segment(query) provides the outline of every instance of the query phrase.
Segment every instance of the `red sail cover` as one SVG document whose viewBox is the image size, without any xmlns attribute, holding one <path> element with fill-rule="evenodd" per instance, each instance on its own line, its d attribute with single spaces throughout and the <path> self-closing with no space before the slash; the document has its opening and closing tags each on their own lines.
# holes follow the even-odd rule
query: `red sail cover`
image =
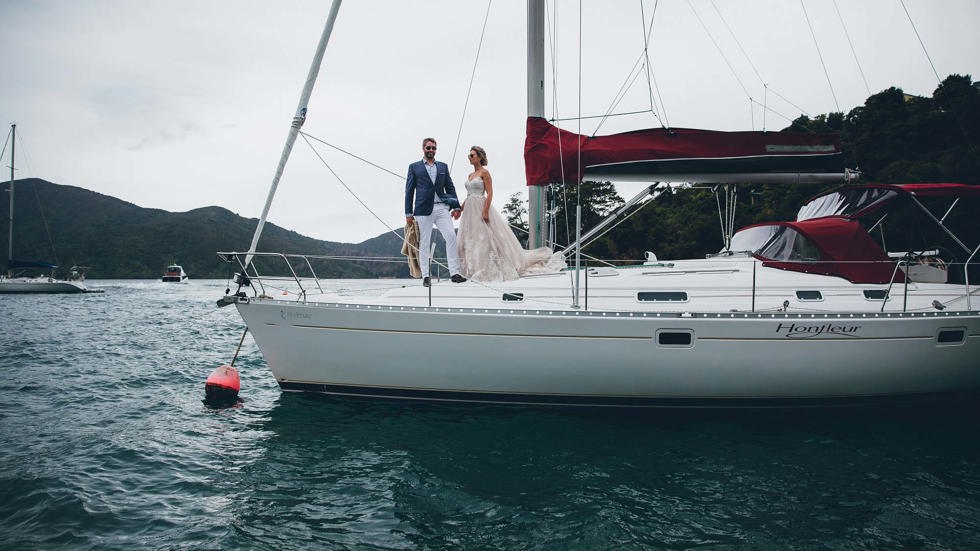
<svg viewBox="0 0 980 551">
<path fill-rule="evenodd" d="M 658 174 L 792 173 L 843 173 L 839 136 L 834 133 L 758 132 L 752 131 L 730 132 L 677 128 L 641 130 L 605 136 L 588 137 L 559 129 L 541 117 L 528 117 L 525 150 L 526 179 L 528 185 L 545 185 L 558 182 L 575 183 L 585 175 L 596 173 L 606 177 L 647 175 L 654 180 Z"/>
</svg>

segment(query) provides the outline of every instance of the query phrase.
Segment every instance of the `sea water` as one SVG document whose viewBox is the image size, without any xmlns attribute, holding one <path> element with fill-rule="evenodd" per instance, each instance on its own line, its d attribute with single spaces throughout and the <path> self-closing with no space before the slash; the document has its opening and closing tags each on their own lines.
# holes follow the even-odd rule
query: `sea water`
<svg viewBox="0 0 980 551">
<path fill-rule="evenodd" d="M 0 297 L 0 542 L 3 549 L 815 549 L 980 549 L 980 409 L 971 403 L 931 404 L 908 408 L 783 411 L 608 411 L 361 401 L 280 392 L 251 338 L 246 338 L 236 363 L 242 375 L 242 404 L 223 410 L 204 406 L 204 380 L 215 367 L 231 362 L 244 327 L 234 308 L 216 308 L 226 281 L 193 281 L 184 285 L 145 281 L 89 281 L 106 293 L 86 295 L 9 295 Z M 334 286 L 352 292 L 401 284 L 397 282 L 337 281 Z"/>
</svg>

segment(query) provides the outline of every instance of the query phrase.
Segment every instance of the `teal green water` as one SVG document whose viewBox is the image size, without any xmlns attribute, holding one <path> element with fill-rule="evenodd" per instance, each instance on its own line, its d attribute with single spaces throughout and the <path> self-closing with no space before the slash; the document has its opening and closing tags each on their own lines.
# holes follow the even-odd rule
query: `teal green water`
<svg viewBox="0 0 980 551">
<path fill-rule="evenodd" d="M 367 402 L 281 393 L 253 343 L 247 338 L 240 359 L 244 404 L 217 411 L 202 405 L 204 380 L 215 367 L 230 361 L 243 327 L 234 309 L 213 306 L 226 287 L 220 280 L 174 285 L 145 281 L 90 282 L 106 293 L 86 296 L 0 296 L 0 548 L 18 549 L 979 549 L 980 541 L 980 407 L 967 403 L 884 410 L 714 412 L 606 411 Z"/>
</svg>

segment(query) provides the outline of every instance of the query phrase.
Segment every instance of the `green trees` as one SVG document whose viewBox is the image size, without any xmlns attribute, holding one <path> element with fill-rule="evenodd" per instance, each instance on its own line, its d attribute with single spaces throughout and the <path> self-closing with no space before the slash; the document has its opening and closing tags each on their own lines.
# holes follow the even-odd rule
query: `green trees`
<svg viewBox="0 0 980 551">
<path fill-rule="evenodd" d="M 619 196 L 611 182 L 602 182 L 586 181 L 577 186 L 557 184 L 552 187 L 552 194 L 555 206 L 556 243 L 565 247 L 575 241 L 575 220 L 576 206 L 581 199 L 582 213 L 582 225 L 583 231 L 595 226 L 603 219 L 624 204 L 624 200 Z M 589 254 L 604 258 L 616 258 L 620 256 L 617 241 L 607 235 L 594 243 L 589 249 Z"/>
<path fill-rule="evenodd" d="M 846 167 L 861 169 L 864 182 L 898 183 L 905 182 L 952 182 L 980 184 L 980 83 L 973 82 L 970 76 L 950 75 L 936 88 L 932 98 L 912 96 L 893 86 L 869 97 L 864 104 L 846 113 L 828 113 L 814 117 L 800 116 L 783 131 L 810 132 L 840 132 Z M 613 229 L 585 250 L 590 256 L 607 259 L 639 260 L 648 249 L 662 258 L 694 257 L 722 249 L 721 223 L 712 189 L 678 185 L 648 204 L 639 212 Z M 812 196 L 836 185 L 739 185 L 735 229 L 756 222 L 795 219 L 798 208 Z M 583 213 L 583 232 L 624 203 L 610 182 L 583 182 L 580 189 Z M 564 245 L 574 241 L 575 185 L 560 186 L 556 190 L 557 244 Z M 512 196 L 506 211 L 523 214 L 519 198 Z M 980 231 L 973 230 L 968 238 L 974 247 L 980 239 Z"/>
</svg>

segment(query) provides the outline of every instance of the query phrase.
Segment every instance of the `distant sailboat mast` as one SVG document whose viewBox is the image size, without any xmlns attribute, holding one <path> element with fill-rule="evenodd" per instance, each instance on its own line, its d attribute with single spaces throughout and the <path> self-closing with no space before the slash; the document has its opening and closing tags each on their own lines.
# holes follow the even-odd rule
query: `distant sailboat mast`
<svg viewBox="0 0 980 551">
<path fill-rule="evenodd" d="M 15 166 L 14 158 L 16 141 L 15 137 L 16 131 L 16 124 L 11 124 L 11 146 L 10 167 L 9 206 L 8 252 L 8 265 L 7 278 L 13 278 L 13 272 L 12 263 L 13 255 L 13 237 L 14 215 L 14 188 Z"/>
</svg>

